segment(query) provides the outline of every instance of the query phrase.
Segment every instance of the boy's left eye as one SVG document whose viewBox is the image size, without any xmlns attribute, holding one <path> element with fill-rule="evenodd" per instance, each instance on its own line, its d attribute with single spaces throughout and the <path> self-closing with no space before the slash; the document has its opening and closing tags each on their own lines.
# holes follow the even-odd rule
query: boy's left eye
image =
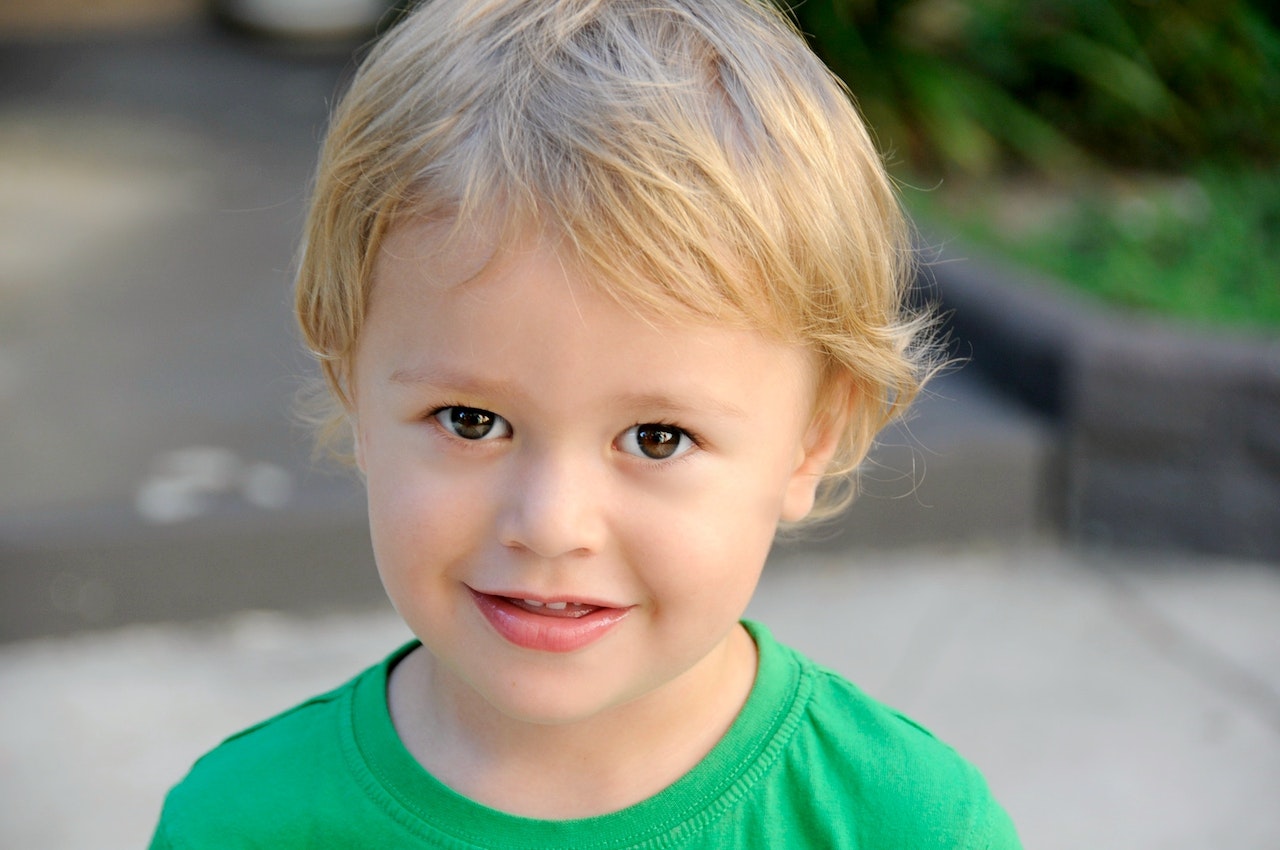
<svg viewBox="0 0 1280 850">
<path fill-rule="evenodd" d="M 666 460 L 683 454 L 695 446 L 695 442 L 686 431 L 675 426 L 656 423 L 646 423 L 634 426 L 626 431 L 619 437 L 618 446 L 623 452 L 655 460 Z"/>
</svg>

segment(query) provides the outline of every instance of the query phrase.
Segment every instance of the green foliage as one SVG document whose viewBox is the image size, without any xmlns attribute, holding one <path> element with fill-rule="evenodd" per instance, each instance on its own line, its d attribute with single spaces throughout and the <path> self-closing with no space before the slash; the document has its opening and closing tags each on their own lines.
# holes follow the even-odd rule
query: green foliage
<svg viewBox="0 0 1280 850">
<path fill-rule="evenodd" d="M 926 185 L 941 175 L 948 178 L 936 193 L 906 192 L 913 213 L 1117 304 L 1196 320 L 1280 328 L 1280 12 L 1267 0 L 797 0 L 791 12 L 819 54 L 849 86 L 885 152 L 898 168 Z M 1153 178 L 1151 174 L 1196 174 L 1198 178 Z"/>
<path fill-rule="evenodd" d="M 791 11 L 822 57 L 849 85 L 884 146 L 916 169 L 981 174 L 1017 163 L 1050 172 L 1094 162 L 1131 167 L 1175 169 L 1206 162 L 1280 164 L 1280 31 L 1258 4 L 1237 0 L 803 0 Z"/>
<path fill-rule="evenodd" d="M 1203 322 L 1280 329 L 1280 172 L 1208 171 L 1199 177 L 1085 186 L 1064 194 L 1036 182 L 1017 191 L 988 182 L 931 193 L 909 191 L 905 197 L 918 218 L 987 246 L 1016 261 L 1071 282 L 1083 290 L 1122 307 Z"/>
</svg>

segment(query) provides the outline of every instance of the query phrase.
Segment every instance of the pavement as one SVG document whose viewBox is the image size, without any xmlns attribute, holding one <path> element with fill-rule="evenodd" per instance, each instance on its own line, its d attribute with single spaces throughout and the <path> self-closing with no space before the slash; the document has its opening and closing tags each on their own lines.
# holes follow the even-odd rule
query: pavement
<svg viewBox="0 0 1280 850">
<path fill-rule="evenodd" d="M 349 64 L 345 53 L 291 50 L 226 34 L 193 17 L 154 28 L 0 39 L 0 694 L 0 848 L 114 848 L 144 844 L 166 787 L 222 736 L 351 676 L 405 637 L 373 574 L 358 482 L 312 463 L 306 433 L 290 419 L 291 398 L 310 371 L 290 326 L 289 280 L 308 179 L 330 100 Z M 962 370 L 939 381 L 907 427 L 889 433 L 867 469 L 867 494 L 824 540 L 778 547 L 751 612 L 780 636 L 931 727 L 984 769 L 1032 848 L 1280 848 L 1280 570 L 1278 565 L 1157 553 L 1067 549 L 1054 539 L 1057 433 Z"/>
<path fill-rule="evenodd" d="M 779 636 L 919 720 L 977 764 L 1018 825 L 1026 847 L 1038 850 L 1273 850 L 1280 845 L 1280 578 L 1273 566 L 1232 563 L 1134 563 L 1093 559 L 1048 548 L 1002 546 L 806 556 L 770 566 L 750 612 Z M 245 612 L 212 622 L 138 625 L 111 631 L 15 642 L 0 648 L 0 755 L 5 787 L 0 796 L 0 847 L 109 850 L 145 846 L 165 791 L 199 755 L 228 734 L 342 682 L 408 637 L 395 614 L 384 608 L 311 617 L 275 612 Z"/>
</svg>

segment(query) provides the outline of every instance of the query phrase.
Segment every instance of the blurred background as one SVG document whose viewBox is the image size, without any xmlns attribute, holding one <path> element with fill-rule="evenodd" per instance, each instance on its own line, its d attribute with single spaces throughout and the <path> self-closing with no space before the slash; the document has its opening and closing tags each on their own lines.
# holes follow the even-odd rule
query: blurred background
<svg viewBox="0 0 1280 850">
<path fill-rule="evenodd" d="M 865 468 L 863 498 L 823 539 L 779 547 L 753 611 L 782 637 L 919 718 L 980 764 L 1022 828 L 1028 847 L 1280 847 L 1280 481 L 1280 20 L 1271 5 L 1227 0 L 810 0 L 793 11 L 816 50 L 855 92 L 921 232 L 921 296 L 948 312 L 951 353 L 970 362 L 939 379 L 910 422 L 887 435 Z M 386 0 L 0 0 L 0 716 L 0 846 L 121 848 L 145 842 L 165 788 L 221 736 L 345 679 L 407 637 L 386 604 L 372 567 L 359 482 L 310 455 L 310 435 L 292 418 L 293 397 L 312 372 L 292 327 L 290 281 L 308 183 L 330 106 L 362 45 L 395 17 Z"/>
</svg>

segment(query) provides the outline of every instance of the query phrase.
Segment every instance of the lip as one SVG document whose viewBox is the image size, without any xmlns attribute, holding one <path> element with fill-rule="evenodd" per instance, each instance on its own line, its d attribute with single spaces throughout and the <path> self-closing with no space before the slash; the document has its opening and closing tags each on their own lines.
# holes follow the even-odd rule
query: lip
<svg viewBox="0 0 1280 850">
<path fill-rule="evenodd" d="M 573 601 L 593 606 L 594 610 L 579 616 L 535 612 L 513 603 L 512 599 L 530 599 L 544 604 L 556 601 L 517 593 L 502 595 L 482 592 L 468 587 L 476 607 L 498 634 L 508 642 L 520 648 L 553 653 L 566 653 L 584 648 L 600 639 L 630 613 L 632 607 L 620 607 L 580 600 Z"/>
</svg>

